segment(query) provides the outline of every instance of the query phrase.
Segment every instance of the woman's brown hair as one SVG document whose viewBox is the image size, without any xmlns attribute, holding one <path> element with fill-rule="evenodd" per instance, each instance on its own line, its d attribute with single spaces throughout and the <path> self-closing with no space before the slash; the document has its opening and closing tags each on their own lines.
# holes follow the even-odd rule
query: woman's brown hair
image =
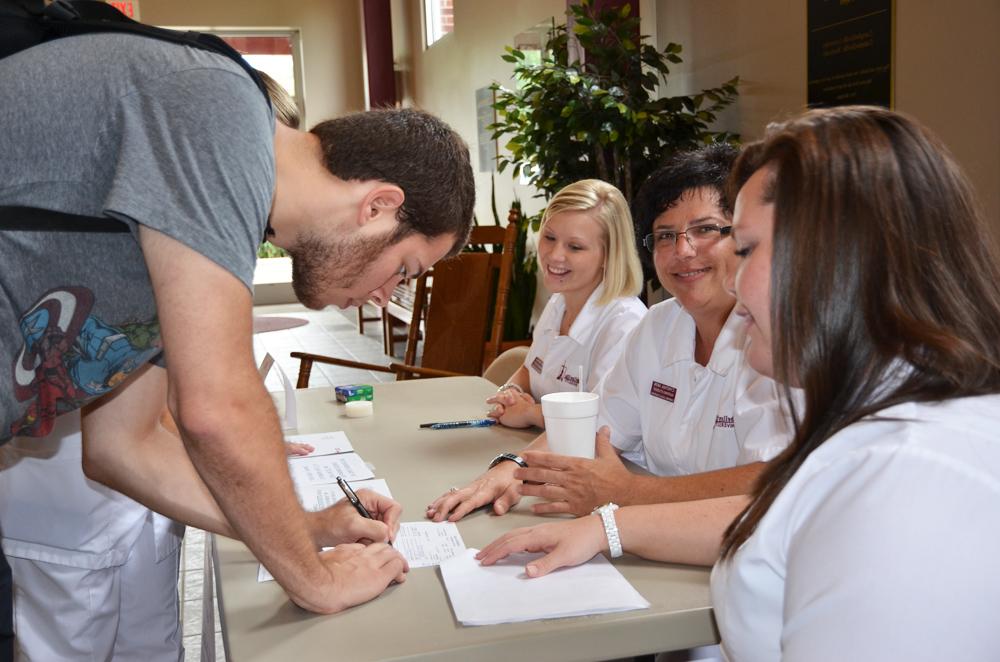
<svg viewBox="0 0 1000 662">
<path fill-rule="evenodd" d="M 764 198 L 774 203 L 773 253 L 771 275 L 771 321 L 775 379 L 782 384 L 796 430 L 790 446 L 769 464 L 758 483 L 751 503 L 726 531 L 721 556 L 728 559 L 753 532 L 772 503 L 809 454 L 837 432 L 863 418 L 902 402 L 933 401 L 1000 392 L 1000 251 L 976 203 L 970 185 L 944 147 L 917 122 L 901 114 L 875 107 L 843 107 L 811 111 L 791 121 L 770 126 L 764 139 L 747 150 L 735 166 L 730 188 L 739 188 L 753 172 L 764 166 L 771 172 Z M 797 412 L 788 385 L 800 386 L 805 394 L 803 408 Z"/>
</svg>

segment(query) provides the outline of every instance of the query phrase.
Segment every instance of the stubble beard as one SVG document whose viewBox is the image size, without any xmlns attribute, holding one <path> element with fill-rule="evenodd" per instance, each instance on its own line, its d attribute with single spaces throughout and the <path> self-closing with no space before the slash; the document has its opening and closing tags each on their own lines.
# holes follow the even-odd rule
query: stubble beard
<svg viewBox="0 0 1000 662">
<path fill-rule="evenodd" d="M 379 237 L 369 238 L 356 237 L 324 241 L 312 234 L 304 236 L 287 251 L 292 259 L 292 284 L 294 293 L 301 303 L 311 309 L 317 310 L 327 306 L 331 290 L 346 290 L 354 287 L 390 243 L 391 233 Z"/>
</svg>

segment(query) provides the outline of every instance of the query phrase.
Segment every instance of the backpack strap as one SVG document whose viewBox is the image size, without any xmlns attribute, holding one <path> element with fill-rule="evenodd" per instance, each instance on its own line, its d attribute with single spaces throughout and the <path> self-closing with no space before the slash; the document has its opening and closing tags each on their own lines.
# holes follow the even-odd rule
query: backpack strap
<svg viewBox="0 0 1000 662">
<path fill-rule="evenodd" d="M 96 217 L 79 215 L 32 207 L 10 206 L 0 206 L 0 231 L 47 232 L 91 232 L 114 233 L 129 232 L 130 229 L 126 223 L 109 217 Z"/>
<path fill-rule="evenodd" d="M 40 7 L 38 0 L 0 0 L 0 17 L 11 33 L 9 42 L 0 46 L 0 54 L 7 55 L 46 41 L 63 37 L 102 32 L 116 32 L 138 35 L 209 51 L 222 55 L 237 63 L 252 79 L 271 108 L 270 97 L 262 80 L 256 71 L 242 56 L 238 51 L 216 35 L 191 31 L 169 30 L 140 23 L 129 18 L 112 6 L 100 0 L 55 0 L 45 7 Z"/>
</svg>

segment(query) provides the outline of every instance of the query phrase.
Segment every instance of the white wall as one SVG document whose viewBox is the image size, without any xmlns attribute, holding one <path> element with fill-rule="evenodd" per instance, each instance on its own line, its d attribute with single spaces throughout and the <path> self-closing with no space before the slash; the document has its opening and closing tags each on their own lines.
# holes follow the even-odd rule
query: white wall
<svg viewBox="0 0 1000 662">
<path fill-rule="evenodd" d="M 190 26 L 228 28 L 296 28 L 300 30 L 303 56 L 303 92 L 307 127 L 329 118 L 364 109 L 364 85 L 362 69 L 362 41 L 360 0 L 142 0 L 140 9 L 143 22 L 164 26 Z"/>
<path fill-rule="evenodd" d="M 500 2 L 479 2 L 471 0 L 458 0 L 455 4 L 455 30 L 424 51 L 422 46 L 420 4 L 417 0 L 394 3 L 393 10 L 401 9 L 408 12 L 405 23 L 409 28 L 409 53 L 397 53 L 397 66 L 409 71 L 409 86 L 413 104 L 439 116 L 451 125 L 468 143 L 472 152 L 474 168 L 478 170 L 478 156 L 475 90 L 497 81 L 508 85 L 514 66 L 501 60 L 504 46 L 514 44 L 514 36 L 556 16 L 558 23 L 564 20 L 565 0 L 528 0 Z M 495 174 L 497 206 L 502 223 L 506 221 L 506 213 L 516 194 L 529 214 L 543 207 L 541 200 L 531 198 L 533 189 L 515 184 L 509 171 Z M 492 223 L 492 213 L 490 209 L 490 174 L 476 173 L 477 192 L 476 215 L 481 223 Z"/>
</svg>

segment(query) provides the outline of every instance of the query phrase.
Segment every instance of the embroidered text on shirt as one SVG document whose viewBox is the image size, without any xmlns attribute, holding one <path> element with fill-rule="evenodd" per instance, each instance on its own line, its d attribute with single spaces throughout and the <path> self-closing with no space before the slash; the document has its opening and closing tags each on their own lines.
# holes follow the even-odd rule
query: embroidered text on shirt
<svg viewBox="0 0 1000 662">
<path fill-rule="evenodd" d="M 734 428 L 735 424 L 734 417 L 730 416 L 721 415 L 716 417 L 714 428 Z"/>
<path fill-rule="evenodd" d="M 578 386 L 580 381 L 578 377 L 573 375 L 571 372 L 567 371 L 565 363 L 560 367 L 560 371 L 556 379 L 567 383 L 573 386 Z"/>
</svg>

